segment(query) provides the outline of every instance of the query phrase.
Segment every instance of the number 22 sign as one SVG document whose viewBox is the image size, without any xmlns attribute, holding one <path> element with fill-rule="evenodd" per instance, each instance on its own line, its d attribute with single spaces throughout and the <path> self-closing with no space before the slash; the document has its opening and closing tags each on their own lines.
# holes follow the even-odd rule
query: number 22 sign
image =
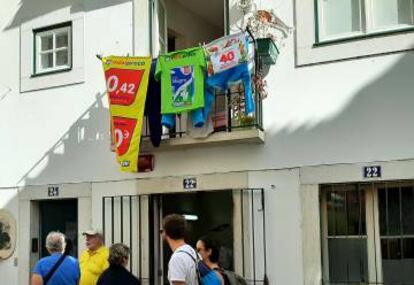
<svg viewBox="0 0 414 285">
<path fill-rule="evenodd" d="M 381 178 L 382 176 L 382 171 L 381 166 L 368 166 L 363 168 L 363 172 L 364 178 Z"/>
</svg>

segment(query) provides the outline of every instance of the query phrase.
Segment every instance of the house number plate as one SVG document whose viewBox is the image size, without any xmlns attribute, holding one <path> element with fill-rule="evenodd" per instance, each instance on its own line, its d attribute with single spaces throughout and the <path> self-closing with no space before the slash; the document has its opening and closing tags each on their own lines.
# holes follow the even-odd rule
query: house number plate
<svg viewBox="0 0 414 285">
<path fill-rule="evenodd" d="M 184 178 L 183 181 L 183 188 L 187 190 L 196 189 L 197 187 L 197 178 Z"/>
<path fill-rule="evenodd" d="M 49 186 L 48 189 L 48 197 L 58 197 L 59 195 L 59 186 Z"/>
<path fill-rule="evenodd" d="M 363 172 L 364 178 L 381 178 L 382 176 L 382 170 L 381 166 L 368 166 L 363 168 Z"/>
</svg>

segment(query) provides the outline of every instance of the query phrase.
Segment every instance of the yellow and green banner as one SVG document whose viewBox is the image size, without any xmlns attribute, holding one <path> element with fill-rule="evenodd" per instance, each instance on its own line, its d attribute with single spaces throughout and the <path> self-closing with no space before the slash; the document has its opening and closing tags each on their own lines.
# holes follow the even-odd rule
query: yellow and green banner
<svg viewBox="0 0 414 285">
<path fill-rule="evenodd" d="M 141 135 L 149 76 L 151 65 L 151 57 L 129 57 L 109 56 L 102 59 L 103 66 L 105 74 L 110 110 L 113 134 L 115 141 L 117 159 L 121 167 L 121 171 L 137 172 L 138 168 L 138 159 Z"/>
</svg>

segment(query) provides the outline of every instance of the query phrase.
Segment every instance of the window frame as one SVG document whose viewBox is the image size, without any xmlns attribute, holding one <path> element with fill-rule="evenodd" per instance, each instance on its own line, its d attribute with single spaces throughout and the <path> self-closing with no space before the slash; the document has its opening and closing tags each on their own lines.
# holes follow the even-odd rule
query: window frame
<svg viewBox="0 0 414 285">
<path fill-rule="evenodd" d="M 324 39 L 321 36 L 321 31 L 323 27 L 323 24 L 321 19 L 322 17 L 320 0 L 314 0 L 314 6 L 315 40 L 314 47 L 321 46 L 329 44 L 345 42 L 370 38 L 374 37 L 390 35 L 403 33 L 410 32 L 414 32 L 414 2 L 411 0 L 412 10 L 412 24 L 404 26 L 404 25 L 387 28 L 380 28 L 375 29 L 373 22 L 373 15 L 371 11 L 368 7 L 372 7 L 373 3 L 373 0 L 361 0 L 361 12 L 360 10 L 361 31 L 344 34 L 341 35 L 328 37 Z"/>
<path fill-rule="evenodd" d="M 367 244 L 367 253 L 368 273 L 367 271 L 368 280 L 371 281 L 372 279 L 371 273 L 374 272 L 371 270 L 373 261 L 375 267 L 375 260 L 373 260 L 369 253 L 373 243 L 372 238 L 372 230 L 369 225 L 373 222 L 371 221 L 369 215 L 368 200 L 372 199 L 371 194 L 369 190 L 365 190 L 364 200 L 365 206 L 365 234 L 360 236 L 356 235 L 330 236 L 328 232 L 328 215 L 326 193 L 322 186 L 330 186 L 331 190 L 335 186 L 345 187 L 347 185 L 353 185 L 350 183 L 346 184 L 328 184 L 320 185 L 320 207 L 321 221 L 322 257 L 322 278 L 324 285 L 326 280 L 330 285 L 330 275 L 329 252 L 329 239 L 332 238 L 355 239 L 365 239 Z M 331 283 L 334 284 L 340 284 L 338 283 Z M 359 185 L 356 186 L 359 188 Z"/>
<path fill-rule="evenodd" d="M 70 21 L 57 24 L 43 27 L 32 30 L 33 34 L 33 64 L 32 73 L 31 77 L 34 77 L 59 73 L 64 72 L 71 71 L 73 67 L 73 28 L 72 21 Z M 40 68 L 40 63 L 39 56 L 42 51 L 38 49 L 40 49 L 41 41 L 41 37 L 48 35 L 53 35 L 53 47 L 50 51 L 53 55 L 54 63 L 54 67 L 41 70 Z M 55 45 L 56 34 L 58 34 L 63 31 L 67 31 L 68 37 L 68 43 L 67 47 L 68 55 L 68 65 L 58 66 L 55 65 L 56 53 L 61 50 L 65 50 L 65 48 L 56 48 Z"/>
<path fill-rule="evenodd" d="M 384 34 L 379 33 L 370 35 L 365 35 L 357 38 L 343 39 L 328 42 L 316 43 L 316 23 L 315 0 L 295 0 L 294 11 L 294 15 L 295 37 L 294 41 L 295 57 L 295 67 L 299 68 L 331 63 L 354 60 L 392 54 L 403 53 L 414 50 L 413 44 L 414 38 L 414 34 L 411 29 L 408 31 L 388 32 Z"/>
<path fill-rule="evenodd" d="M 328 215 L 326 193 L 325 187 L 343 187 L 347 185 L 355 185 L 359 187 L 363 186 L 365 193 L 365 212 L 366 228 L 367 248 L 367 252 L 368 270 L 367 274 L 369 283 L 382 284 L 383 280 L 383 261 L 381 247 L 381 238 L 385 238 L 381 235 L 380 228 L 380 220 L 379 199 L 378 194 L 380 188 L 387 188 L 391 185 L 398 185 L 399 189 L 403 185 L 410 185 L 414 188 L 414 180 L 399 180 L 397 181 L 388 181 L 373 183 L 362 182 L 348 183 L 320 184 L 319 188 L 320 206 L 321 239 L 322 275 L 323 284 L 339 284 L 337 283 L 329 283 L 329 266 L 330 268 L 328 245 L 329 238 L 328 231 Z M 413 235 L 398 235 L 399 238 L 410 237 Z"/>
</svg>

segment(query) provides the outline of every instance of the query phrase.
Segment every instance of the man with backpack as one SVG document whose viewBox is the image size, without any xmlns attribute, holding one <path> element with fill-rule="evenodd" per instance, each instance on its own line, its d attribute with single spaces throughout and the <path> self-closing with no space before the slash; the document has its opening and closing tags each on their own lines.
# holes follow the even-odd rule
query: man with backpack
<svg viewBox="0 0 414 285">
<path fill-rule="evenodd" d="M 198 271 L 196 267 L 197 263 L 194 261 L 198 259 L 196 251 L 189 245 L 185 241 L 185 236 L 187 228 L 187 223 L 183 216 L 176 214 L 172 214 L 165 217 L 163 220 L 161 233 L 164 241 L 166 241 L 173 252 L 168 265 L 168 279 L 171 285 L 199 285 L 197 273 Z"/>
</svg>

